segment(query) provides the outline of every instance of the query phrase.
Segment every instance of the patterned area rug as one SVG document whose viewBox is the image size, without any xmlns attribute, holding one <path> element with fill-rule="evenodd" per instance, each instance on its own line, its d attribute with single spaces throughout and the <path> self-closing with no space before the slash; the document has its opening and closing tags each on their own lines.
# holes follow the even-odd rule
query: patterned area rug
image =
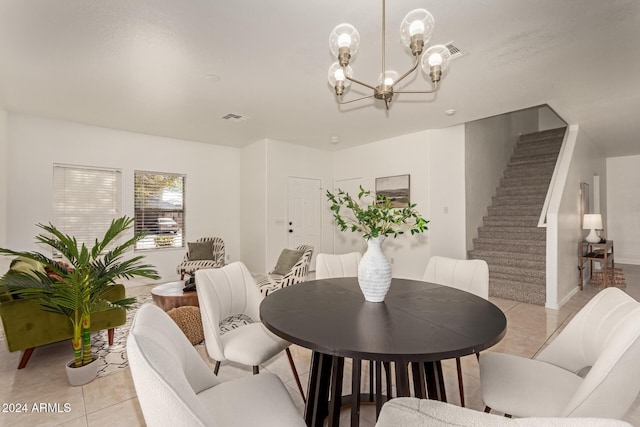
<svg viewBox="0 0 640 427">
<path fill-rule="evenodd" d="M 137 297 L 137 301 L 133 308 L 127 311 L 126 320 L 125 324 L 115 329 L 114 342 L 112 346 L 108 346 L 108 338 L 107 331 L 102 331 L 92 336 L 94 352 L 99 355 L 100 365 L 98 369 L 98 377 L 103 377 L 124 369 L 128 366 L 128 361 L 126 351 L 126 342 L 136 310 L 145 303 L 149 302 L 154 303 L 150 294 L 142 294 Z M 253 323 L 251 319 L 243 315 L 234 315 L 222 321 L 220 325 L 221 333 L 222 334 L 246 324 Z"/>
<path fill-rule="evenodd" d="M 625 278 L 622 269 L 616 268 L 608 269 L 607 273 L 608 277 L 608 286 L 613 286 L 623 288 L 627 287 L 626 286 Z M 591 279 L 590 284 L 597 287 L 603 287 L 603 280 L 604 276 L 603 272 L 593 272 Z"/>
<path fill-rule="evenodd" d="M 93 352 L 99 356 L 100 365 L 98 369 L 98 377 L 103 377 L 128 367 L 128 362 L 126 352 L 126 342 L 133 319 L 138 308 L 146 302 L 152 302 L 151 294 L 142 294 L 137 297 L 137 301 L 133 306 L 133 308 L 127 311 L 125 324 L 115 328 L 114 341 L 112 346 L 108 346 L 108 336 L 106 330 L 101 331 L 92 337 Z"/>
</svg>

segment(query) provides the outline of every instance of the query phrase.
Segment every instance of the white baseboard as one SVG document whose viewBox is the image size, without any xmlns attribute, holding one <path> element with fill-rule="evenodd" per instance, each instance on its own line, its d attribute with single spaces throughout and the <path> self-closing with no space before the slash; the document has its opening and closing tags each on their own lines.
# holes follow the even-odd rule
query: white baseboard
<svg viewBox="0 0 640 427">
<path fill-rule="evenodd" d="M 576 286 L 572 291 L 559 302 L 559 306 L 557 307 L 544 306 L 547 308 L 558 310 L 561 307 L 572 297 L 580 290 L 579 286 Z"/>
<path fill-rule="evenodd" d="M 623 258 L 616 255 L 614 259 L 615 264 L 625 264 L 636 265 L 640 265 L 640 259 L 634 258 Z"/>
</svg>

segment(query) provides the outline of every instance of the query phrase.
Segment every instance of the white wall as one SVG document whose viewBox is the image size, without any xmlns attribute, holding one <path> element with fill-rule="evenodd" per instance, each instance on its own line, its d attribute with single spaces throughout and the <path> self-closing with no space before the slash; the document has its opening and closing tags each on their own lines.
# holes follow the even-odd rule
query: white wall
<svg viewBox="0 0 640 427">
<path fill-rule="evenodd" d="M 538 109 L 538 130 L 541 131 L 547 130 L 554 129 L 566 126 L 566 123 L 549 107 L 546 106 Z"/>
<path fill-rule="evenodd" d="M 620 263 L 640 265 L 640 156 L 607 158 L 607 165 L 607 219 L 604 232 L 608 239 L 614 241 L 615 255 L 614 262 Z"/>
<path fill-rule="evenodd" d="M 7 207 L 8 173 L 9 175 L 8 166 L 8 113 L 4 110 L 0 109 L 0 201 L 3 201 L 0 204 L 0 247 L 7 247 Z M 8 269 L 9 261 L 8 257 L 0 256 L 0 274 L 3 274 Z"/>
<path fill-rule="evenodd" d="M 241 197 L 240 220 L 241 226 L 240 233 L 241 243 L 240 258 L 250 271 L 257 272 L 266 272 L 268 268 L 266 264 L 266 226 L 267 222 L 266 203 L 267 186 L 266 181 L 266 140 L 262 140 L 241 149 Z"/>
<path fill-rule="evenodd" d="M 287 192 L 288 178 L 293 177 L 319 179 L 321 183 L 318 196 L 322 198 L 320 206 L 324 205 L 323 189 L 331 188 L 332 182 L 331 156 L 330 152 L 267 139 L 266 144 L 266 249 L 267 253 L 266 260 L 266 272 L 274 267 L 283 248 L 288 247 L 288 196 Z M 333 248 L 333 236 L 329 221 L 329 213 L 328 209 L 322 212 L 322 244 L 318 247 L 314 247 L 314 254 L 322 252 L 331 252 Z"/>
<path fill-rule="evenodd" d="M 466 259 L 466 233 L 465 178 L 465 129 L 464 125 L 429 131 L 428 182 L 429 211 L 430 227 L 429 237 L 430 249 L 430 257 L 435 255 L 461 259 Z"/>
<path fill-rule="evenodd" d="M 414 133 L 338 151 L 333 153 L 333 174 L 336 181 L 361 178 L 364 188 L 374 190 L 376 177 L 410 174 L 411 202 L 417 204 L 417 208 L 426 219 L 430 220 L 429 231 L 419 235 L 403 235 L 396 239 L 388 238 L 383 245 L 384 252 L 393 262 L 392 266 L 394 277 L 412 278 L 418 279 L 422 277 L 427 262 L 432 253 L 464 253 L 464 236 L 461 240 L 457 237 L 461 229 L 464 234 L 464 216 L 460 217 L 464 209 L 464 127 L 458 126 L 452 128 Z M 440 212 L 434 212 L 431 208 L 432 201 Z M 445 206 L 449 207 L 449 214 L 442 213 Z"/>
<path fill-rule="evenodd" d="M 237 149 L 96 127 L 11 113 L 9 117 L 9 166 L 7 204 L 7 246 L 19 250 L 34 250 L 33 238 L 38 232 L 36 223 L 50 221 L 52 216 L 52 163 L 59 163 L 118 168 L 123 171 L 123 214 L 133 217 L 133 179 L 135 170 L 143 170 L 186 174 L 186 240 L 191 241 L 204 236 L 219 236 L 225 240 L 226 250 L 232 260 L 239 258 L 240 235 L 240 153 Z M 174 268 L 183 259 L 184 249 L 143 251 L 148 262 L 156 266 L 164 281 L 178 278 Z"/>
<path fill-rule="evenodd" d="M 478 236 L 478 228 L 483 224 L 483 217 L 487 215 L 487 207 L 491 205 L 493 196 L 520 135 L 537 131 L 538 127 L 538 109 L 529 109 L 470 122 L 465 125 L 465 133 L 466 137 L 465 152 L 466 186 L 465 190 L 466 206 L 466 248 L 470 251 L 473 247 L 473 239 Z"/>
<path fill-rule="evenodd" d="M 555 184 L 549 206 L 547 218 L 547 308 L 557 308 L 569 299 L 578 289 L 579 276 L 577 255 L 578 243 L 584 239 L 588 231 L 581 230 L 580 213 L 580 182 L 587 182 L 592 193 L 594 175 L 600 175 L 600 204 L 604 222 L 606 222 L 607 211 L 602 209 L 607 199 L 606 183 L 601 182 L 606 175 L 606 163 L 602 154 L 595 145 L 576 125 L 571 125 L 567 136 L 564 150 L 566 155 L 561 157 Z"/>
</svg>

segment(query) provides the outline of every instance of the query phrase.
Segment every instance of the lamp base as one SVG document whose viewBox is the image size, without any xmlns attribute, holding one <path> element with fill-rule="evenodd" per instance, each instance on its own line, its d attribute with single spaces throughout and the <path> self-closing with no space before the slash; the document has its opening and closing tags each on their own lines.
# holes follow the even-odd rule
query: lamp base
<svg viewBox="0 0 640 427">
<path fill-rule="evenodd" d="M 601 239 L 600 238 L 597 231 L 595 229 L 591 229 L 590 233 L 588 235 L 585 240 L 590 243 L 599 243 Z"/>
</svg>

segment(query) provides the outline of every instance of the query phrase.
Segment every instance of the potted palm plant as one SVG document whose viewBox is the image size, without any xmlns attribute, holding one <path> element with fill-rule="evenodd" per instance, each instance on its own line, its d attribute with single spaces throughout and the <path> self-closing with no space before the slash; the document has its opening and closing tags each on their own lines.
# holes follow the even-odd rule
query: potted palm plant
<svg viewBox="0 0 640 427">
<path fill-rule="evenodd" d="M 426 231 L 428 222 L 416 209 L 416 204 L 411 204 L 402 208 L 393 208 L 391 199 L 381 194 L 376 195 L 360 186 L 359 192 L 356 198 L 339 189 L 335 194 L 328 191 L 326 195 L 331 205 L 335 221 L 341 231 L 360 232 L 367 243 L 367 250 L 363 256 L 358 267 L 358 281 L 366 300 L 370 302 L 383 302 L 391 282 L 391 265 L 380 247 L 387 236 L 397 237 L 409 230 L 412 235 Z"/>
<path fill-rule="evenodd" d="M 53 225 L 37 224 L 45 233 L 36 236 L 36 242 L 49 247 L 62 256 L 66 262 L 59 262 L 39 252 L 21 252 L 0 248 L 0 254 L 25 258 L 40 263 L 46 273 L 39 271 L 6 273 L 2 278 L 0 284 L 7 287 L 10 293 L 21 298 L 32 300 L 46 310 L 66 316 L 70 321 L 73 331 L 72 343 L 74 351 L 74 361 L 70 362 L 67 369 L 72 385 L 89 382 L 96 376 L 97 366 L 92 355 L 90 331 L 92 314 L 117 307 L 128 309 L 135 302 L 135 298 L 128 298 L 116 301 L 110 301 L 105 297 L 109 290 L 109 285 L 114 284 L 117 279 L 125 279 L 140 277 L 155 279 L 160 278 L 153 266 L 143 263 L 143 256 L 136 256 L 124 260 L 124 253 L 145 235 L 139 232 L 123 243 L 118 244 L 115 239 L 132 226 L 133 218 L 125 217 L 114 220 L 100 241 L 96 239 L 95 243 L 90 250 L 83 242 L 80 246 L 75 237 L 64 234 Z M 91 364 L 93 375 L 89 374 L 78 380 L 71 378 L 77 375 L 76 371 Z"/>
</svg>

